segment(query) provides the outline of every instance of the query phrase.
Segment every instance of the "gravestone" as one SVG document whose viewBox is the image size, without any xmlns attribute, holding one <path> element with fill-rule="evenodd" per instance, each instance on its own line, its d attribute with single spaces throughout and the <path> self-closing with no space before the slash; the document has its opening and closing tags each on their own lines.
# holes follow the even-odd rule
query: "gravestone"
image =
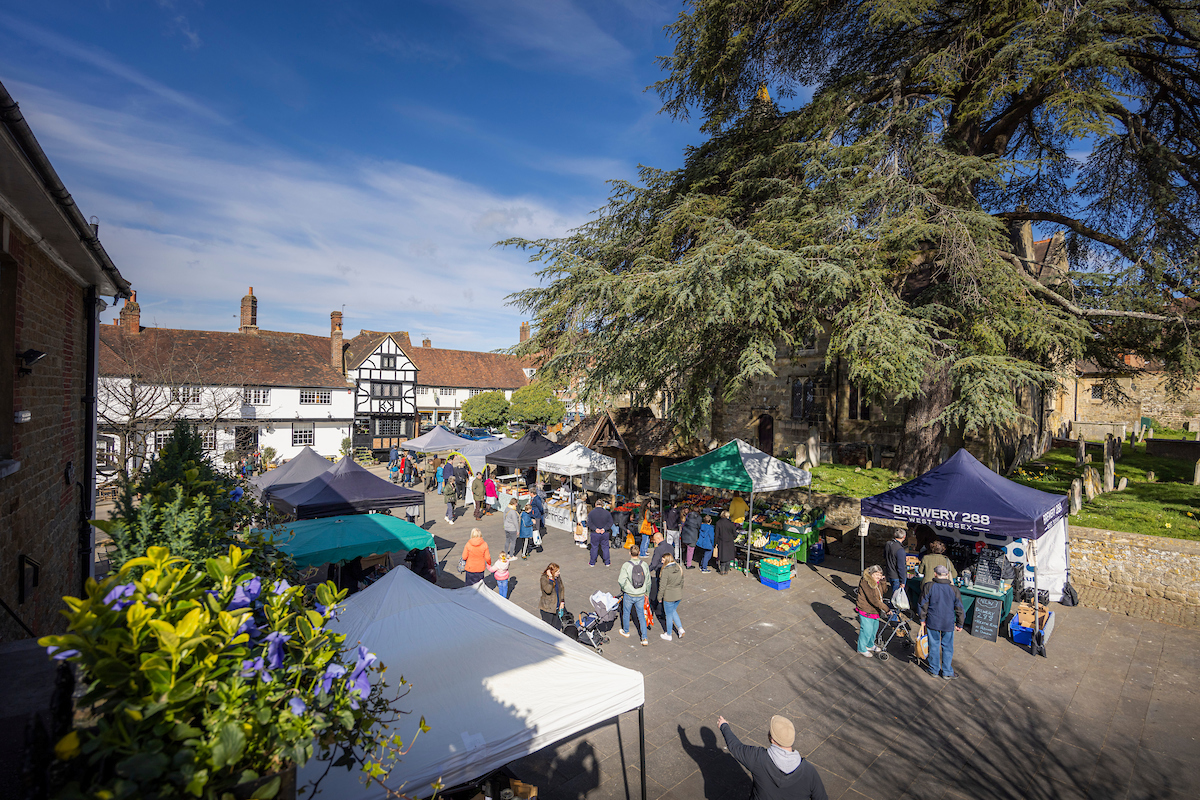
<svg viewBox="0 0 1200 800">
<path fill-rule="evenodd" d="M 1156 474 L 1152 471 L 1147 471 L 1146 476 L 1146 481 L 1150 483 L 1156 483 Z"/>
<path fill-rule="evenodd" d="M 1122 477 L 1119 481 L 1116 488 L 1117 491 L 1123 491 L 1127 488 L 1128 482 L 1128 478 Z"/>
<path fill-rule="evenodd" d="M 972 614 L 971 635 L 993 642 L 997 641 L 997 635 L 1003 611 L 1003 601 L 997 598 L 987 597 L 977 597 L 972 607 Z"/>
<path fill-rule="evenodd" d="M 1073 516 L 1081 511 L 1082 503 L 1082 495 L 1083 483 L 1081 479 L 1077 478 L 1072 481 L 1070 495 L 1070 512 Z"/>
<path fill-rule="evenodd" d="M 807 450 L 807 459 L 814 465 L 820 463 L 820 436 L 818 431 L 815 427 L 810 429 L 806 440 Z"/>
<path fill-rule="evenodd" d="M 1200 460 L 1197 460 L 1195 467 L 1193 485 L 1200 486 Z"/>
<path fill-rule="evenodd" d="M 1084 457 L 1084 464 L 1091 464 L 1092 462 L 1092 458 L 1091 454 L 1086 454 Z"/>
<path fill-rule="evenodd" d="M 883 449 L 882 445 L 877 444 L 872 446 L 872 466 L 875 468 L 882 468 Z"/>
<path fill-rule="evenodd" d="M 1104 481 L 1103 485 L 1105 493 L 1113 491 L 1115 486 L 1114 481 L 1114 473 L 1115 467 L 1113 458 L 1110 454 L 1105 460 L 1104 467 Z"/>
<path fill-rule="evenodd" d="M 940 450 L 939 457 L 939 463 L 944 463 L 948 459 L 949 455 L 949 444 L 943 444 Z"/>
<path fill-rule="evenodd" d="M 1077 441 L 1076 458 L 1076 467 L 1081 466 L 1085 463 L 1086 451 L 1086 442 L 1082 433 L 1078 437 Z"/>
<path fill-rule="evenodd" d="M 1154 439 L 1154 428 L 1147 428 L 1145 432 L 1145 438 Z"/>
<path fill-rule="evenodd" d="M 1090 502 L 1094 500 L 1096 496 L 1103 493 L 1103 490 L 1098 472 L 1094 467 L 1086 466 L 1083 475 L 1083 484 L 1086 494 L 1087 500 Z"/>
</svg>

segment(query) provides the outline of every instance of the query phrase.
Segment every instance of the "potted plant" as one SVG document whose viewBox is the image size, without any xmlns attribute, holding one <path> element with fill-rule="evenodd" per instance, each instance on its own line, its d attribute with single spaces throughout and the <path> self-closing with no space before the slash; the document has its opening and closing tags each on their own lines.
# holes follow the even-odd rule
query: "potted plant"
<svg viewBox="0 0 1200 800">
<path fill-rule="evenodd" d="M 59 740 L 55 749 L 60 762 L 57 779 L 65 795 L 112 799 L 177 796 L 206 798 L 295 796 L 295 769 L 316 756 L 340 765 L 359 763 L 368 779 L 382 779 L 396 759 L 406 751 L 400 738 L 385 736 L 385 725 L 399 719 L 394 700 L 384 698 L 383 667 L 365 646 L 346 653 L 344 637 L 327 628 L 341 595 L 331 583 L 317 586 L 310 597 L 304 588 L 257 574 L 248 551 L 231 545 L 226 554 L 197 563 L 171 554 L 165 547 L 150 546 L 145 556 L 126 561 L 117 573 L 100 582 L 89 580 L 83 598 L 67 598 L 68 633 L 40 639 L 54 658 L 75 662 L 87 691 L 77 703 L 91 718 Z M 423 717 L 416 729 L 427 730 Z"/>
</svg>

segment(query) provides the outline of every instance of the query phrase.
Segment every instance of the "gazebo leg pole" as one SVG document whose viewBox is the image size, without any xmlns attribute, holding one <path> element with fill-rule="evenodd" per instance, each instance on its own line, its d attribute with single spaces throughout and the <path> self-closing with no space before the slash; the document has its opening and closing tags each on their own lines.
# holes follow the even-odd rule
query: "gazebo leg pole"
<svg viewBox="0 0 1200 800">
<path fill-rule="evenodd" d="M 748 577 L 750 573 L 750 555 L 752 535 L 753 517 L 753 508 L 754 494 L 751 490 L 747 521 L 746 548 L 745 573 Z"/>
<path fill-rule="evenodd" d="M 642 800 L 646 800 L 647 795 L 646 784 L 645 731 L 644 704 L 638 708 L 639 716 L 639 734 L 640 766 L 640 774 L 641 792 Z"/>
</svg>

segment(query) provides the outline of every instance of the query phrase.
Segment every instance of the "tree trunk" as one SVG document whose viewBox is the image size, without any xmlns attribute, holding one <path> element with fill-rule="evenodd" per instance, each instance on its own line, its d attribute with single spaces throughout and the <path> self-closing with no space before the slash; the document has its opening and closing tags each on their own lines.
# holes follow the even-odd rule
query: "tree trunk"
<svg viewBox="0 0 1200 800">
<path fill-rule="evenodd" d="M 910 478 L 922 474 L 937 465 L 941 448 L 947 434 L 946 426 L 941 421 L 935 421 L 952 401 L 952 393 L 947 366 L 943 365 L 932 370 L 922 383 L 920 395 L 906 402 L 903 432 L 898 449 L 895 468 L 901 476 Z"/>
</svg>

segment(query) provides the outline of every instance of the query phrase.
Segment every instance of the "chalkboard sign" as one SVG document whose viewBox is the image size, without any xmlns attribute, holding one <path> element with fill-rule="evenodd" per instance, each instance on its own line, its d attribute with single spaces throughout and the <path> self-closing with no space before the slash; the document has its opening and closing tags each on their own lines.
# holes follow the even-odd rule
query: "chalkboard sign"
<svg viewBox="0 0 1200 800">
<path fill-rule="evenodd" d="M 973 615 L 971 630 L 972 636 L 984 638 L 995 643 L 1002 615 L 1003 603 L 1001 599 L 986 597 L 977 597 L 972 607 Z"/>
<path fill-rule="evenodd" d="M 1001 560 L 1007 557 L 1002 549 L 996 548 L 985 548 L 979 555 L 974 580 L 975 584 L 985 588 L 1000 589 L 1003 575 Z"/>
</svg>

